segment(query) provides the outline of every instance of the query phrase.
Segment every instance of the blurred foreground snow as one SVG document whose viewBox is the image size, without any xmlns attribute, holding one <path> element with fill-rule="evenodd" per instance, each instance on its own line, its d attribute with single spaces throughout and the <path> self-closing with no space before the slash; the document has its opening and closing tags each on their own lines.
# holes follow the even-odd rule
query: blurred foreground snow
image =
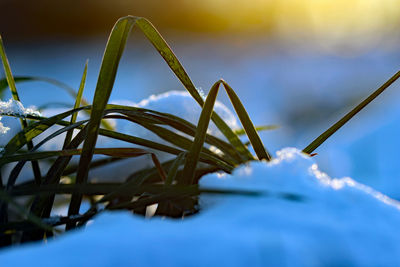
<svg viewBox="0 0 400 267">
<path fill-rule="evenodd" d="M 202 195 L 200 201 L 202 209 L 200 213 L 184 220 L 176 220 L 159 218 L 147 219 L 124 212 L 106 212 L 94 219 L 94 223 L 86 228 L 72 232 L 46 244 L 38 243 L 0 251 L 0 262 L 5 266 L 31 266 L 33 258 L 36 266 L 233 266 L 400 266 L 400 238 L 397 227 L 400 223 L 400 204 L 376 191 L 349 178 L 333 179 L 319 171 L 313 159 L 292 148 L 287 148 L 277 153 L 277 157 L 271 163 L 254 162 L 236 169 L 232 175 L 211 174 L 202 178 L 201 183 L 202 188 L 217 188 L 251 190 L 261 192 L 259 196 L 231 195 Z"/>
</svg>

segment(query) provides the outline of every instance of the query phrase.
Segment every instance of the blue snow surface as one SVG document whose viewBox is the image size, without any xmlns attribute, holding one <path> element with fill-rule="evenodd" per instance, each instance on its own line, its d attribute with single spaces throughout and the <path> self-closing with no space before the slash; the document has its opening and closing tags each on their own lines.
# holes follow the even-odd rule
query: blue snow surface
<svg viewBox="0 0 400 267">
<path fill-rule="evenodd" d="M 257 192 L 257 195 L 202 195 L 200 199 L 201 213 L 182 220 L 176 220 L 159 217 L 148 219 L 125 212 L 105 212 L 94 219 L 93 223 L 83 229 L 66 234 L 45 244 L 37 243 L 0 251 L 0 262 L 5 266 L 149 266 L 400 266 L 400 237 L 398 227 L 400 220 L 400 203 L 350 178 L 335 179 L 320 171 L 314 160 L 294 148 L 287 148 L 278 152 L 273 162 L 252 162 L 235 170 L 232 175 L 222 174 L 209 174 L 202 179 L 200 185 L 204 188 L 237 189 Z"/>
</svg>

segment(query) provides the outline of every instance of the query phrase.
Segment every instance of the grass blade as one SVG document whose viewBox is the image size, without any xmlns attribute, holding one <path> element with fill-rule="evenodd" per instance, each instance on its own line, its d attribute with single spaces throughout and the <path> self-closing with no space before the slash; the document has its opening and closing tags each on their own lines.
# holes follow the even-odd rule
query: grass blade
<svg viewBox="0 0 400 267">
<path fill-rule="evenodd" d="M 12 155 L 29 142 L 34 138 L 42 133 L 50 127 L 56 124 L 61 123 L 62 119 L 72 114 L 81 110 L 90 108 L 90 106 L 85 106 L 87 107 L 83 107 L 76 109 L 67 111 L 48 118 L 44 118 L 37 122 L 30 125 L 24 129 L 16 135 L 8 142 L 3 151 L 3 155 Z M 69 124 L 67 121 L 66 123 L 67 127 Z"/>
<path fill-rule="evenodd" d="M 173 185 L 172 184 L 173 182 L 176 178 L 178 171 L 179 166 L 183 163 L 185 158 L 186 154 L 184 151 L 183 153 L 179 154 L 177 158 L 174 160 L 172 165 L 169 170 L 168 175 L 165 181 L 165 186 Z"/>
<path fill-rule="evenodd" d="M 5 51 L 1 36 L 0 37 L 0 55 L 3 65 L 6 77 L 12 96 L 14 100 L 20 101 L 20 100 L 11 70 Z M 32 161 L 32 168 L 36 183 L 39 184 L 41 183 L 41 175 L 39 166 L 38 162 Z M 23 129 L 27 127 L 27 123 L 25 119 L 24 118 L 20 118 L 21 125 Z M 27 144 L 27 146 L 29 150 L 33 148 L 33 144 L 30 140 Z"/>
<path fill-rule="evenodd" d="M 258 132 L 270 130 L 274 130 L 279 128 L 279 126 L 277 125 L 264 125 L 262 126 L 255 126 L 255 130 Z M 242 129 L 238 129 L 234 130 L 235 134 L 237 134 L 239 136 L 245 135 L 246 133 L 245 129 L 241 128 Z"/>
<path fill-rule="evenodd" d="M 88 121 L 80 121 L 80 122 L 72 124 L 61 129 L 55 132 L 48 136 L 36 145 L 30 151 L 30 152 L 34 152 L 47 142 L 66 131 L 76 128 L 83 124 L 87 122 Z M 15 185 L 18 176 L 24 165 L 26 161 L 27 160 L 22 160 L 13 168 L 10 174 L 7 184 L 7 188 L 9 189 Z"/>
<path fill-rule="evenodd" d="M 13 206 L 17 210 L 20 215 L 28 217 L 27 218 L 27 220 L 40 228 L 49 231 L 53 231 L 52 227 L 42 222 L 42 220 L 38 217 L 32 214 L 31 214 L 23 207 L 11 198 L 5 191 L 1 190 L 0 191 L 0 198 L 2 201 L 7 203 Z"/>
<path fill-rule="evenodd" d="M 253 147 L 259 160 L 264 160 L 271 161 L 271 156 L 264 146 L 246 110 L 241 102 L 239 98 L 234 91 L 226 82 L 222 80 L 222 83 L 237 114 L 249 139 L 249 140 Z"/>
<path fill-rule="evenodd" d="M 137 25 L 142 31 L 148 39 L 164 59 L 168 65 L 194 99 L 198 102 L 200 106 L 203 106 L 204 101 L 195 87 L 182 65 L 179 61 L 176 56 L 161 35 L 149 21 L 144 18 L 137 18 Z M 234 147 L 238 150 L 241 155 L 244 155 L 246 161 L 254 158 L 244 144 L 241 142 L 239 138 L 221 118 L 214 112 L 212 115 L 212 119 L 213 121 L 219 129 Z"/>
<path fill-rule="evenodd" d="M 161 124 L 169 126 L 181 132 L 194 137 L 197 130 L 195 125 L 185 120 L 173 115 L 167 113 L 163 113 L 151 110 L 115 105 L 106 106 L 111 108 L 106 111 L 112 113 L 113 111 L 129 116 L 134 115 L 141 119 L 149 119 L 149 123 L 157 124 Z M 206 137 L 205 142 L 220 149 L 224 153 L 224 157 L 229 157 L 230 160 L 234 162 L 238 165 L 244 162 L 242 158 L 236 149 L 231 144 L 209 134 L 207 134 Z"/>
<path fill-rule="evenodd" d="M 0 55 L 4 69 L 8 86 L 9 86 L 12 96 L 14 100 L 20 101 L 20 100 L 15 83 L 10 66 L 5 51 L 3 43 L 1 36 L 0 37 Z"/>
<path fill-rule="evenodd" d="M 264 147 L 260 138 L 243 105 L 234 91 L 225 81 L 219 79 L 212 87 L 207 97 L 200 116 L 194 141 L 192 146 L 187 156 L 185 165 L 183 171 L 183 183 L 189 185 L 193 183 L 195 170 L 203 144 L 204 144 L 206 133 L 211 117 L 218 92 L 220 84 L 223 84 L 228 95 L 252 145 L 259 159 L 271 160 L 271 156 Z"/>
<path fill-rule="evenodd" d="M 74 99 L 76 99 L 78 94 L 75 91 L 72 87 L 58 80 L 50 78 L 45 77 L 29 76 L 14 76 L 14 79 L 15 83 L 26 82 L 42 82 L 50 84 L 65 91 L 67 93 Z M 3 91 L 8 87 L 7 80 L 8 79 L 1 79 L 0 82 L 0 95 L 1 97 Z M 102 121 L 101 123 L 103 127 L 109 130 L 114 130 L 113 126 L 107 122 L 106 121 Z M 89 103 L 85 98 L 81 97 L 81 105 L 83 106 L 87 106 L 90 104 Z M 43 106 L 42 106 L 38 109 L 44 109 L 47 105 Z M 83 110 L 86 112 L 90 115 L 90 110 Z M 63 106 L 65 106 L 64 103 L 59 103 Z"/>
<path fill-rule="evenodd" d="M 60 157 L 79 155 L 83 154 L 83 149 L 66 149 L 64 150 L 43 151 L 37 152 L 29 152 L 21 154 L 17 154 L 9 156 L 3 156 L 0 160 L 0 164 L 4 165 L 5 164 L 17 161 L 24 160 L 34 160 L 43 159 L 56 156 L 62 156 Z M 142 149 L 136 148 L 95 148 L 92 154 L 98 154 L 115 157 L 123 158 L 127 158 L 136 157 L 149 154 L 153 154 L 153 153 Z"/>
<path fill-rule="evenodd" d="M 217 81 L 212 87 L 209 93 L 203 106 L 202 112 L 201 112 L 197 127 L 197 130 L 193 144 L 187 155 L 186 160 L 183 171 L 183 175 L 182 180 L 183 184 L 190 185 L 193 183 L 195 170 L 200 156 L 200 153 L 204 143 L 206 134 L 211 117 L 218 92 L 218 89 L 222 81 Z"/>
<path fill-rule="evenodd" d="M 89 166 L 93 155 L 98 136 L 103 113 L 109 99 L 114 83 L 120 59 L 122 55 L 129 34 L 136 21 L 136 19 L 132 17 L 124 17 L 126 18 L 119 19 L 112 30 L 104 53 L 93 102 L 92 112 L 88 126 L 87 136 L 83 145 L 82 156 L 80 157 L 79 166 L 76 179 L 76 183 L 79 184 L 86 183 L 89 170 Z M 72 196 L 68 212 L 68 215 L 74 215 L 78 213 L 82 198 L 82 194 L 77 194 Z M 76 227 L 70 223 L 67 227 L 68 229 Z"/>
<path fill-rule="evenodd" d="M 111 115 L 110 118 L 125 119 L 133 122 L 138 124 L 147 129 L 166 141 L 182 149 L 189 150 L 193 143 L 193 141 L 185 137 L 167 129 L 162 127 L 140 121 L 140 118 L 137 119 L 135 118 L 116 115 Z M 225 158 L 213 152 L 209 149 L 203 146 L 202 152 L 210 157 L 217 159 L 219 164 L 225 165 L 229 165 L 232 167 L 236 164 L 229 159 L 230 158 Z"/>
<path fill-rule="evenodd" d="M 79 88 L 78 93 L 76 97 L 75 103 L 73 109 L 78 109 L 82 100 L 83 91 L 85 86 L 86 78 L 87 75 L 88 61 L 86 61 L 83 74 Z M 72 138 L 73 133 L 73 129 L 72 129 L 68 131 L 65 138 L 63 148 L 65 148 L 70 142 Z M 73 113 L 71 116 L 70 124 L 74 124 L 76 121 L 78 113 Z"/>
<path fill-rule="evenodd" d="M 348 113 L 313 141 L 305 148 L 304 147 L 303 152 L 309 154 L 311 153 L 331 136 L 345 124 L 354 116 L 372 101 L 377 97 L 384 91 L 400 77 L 400 71 L 395 74 L 381 86 Z"/>
</svg>

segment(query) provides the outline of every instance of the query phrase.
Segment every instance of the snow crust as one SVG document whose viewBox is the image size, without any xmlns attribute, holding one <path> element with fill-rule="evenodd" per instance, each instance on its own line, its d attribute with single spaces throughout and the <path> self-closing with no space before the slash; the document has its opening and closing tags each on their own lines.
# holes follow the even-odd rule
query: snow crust
<svg viewBox="0 0 400 267">
<path fill-rule="evenodd" d="M 33 244 L 0 251 L 0 262 L 6 266 L 24 266 L 32 263 L 33 258 L 37 266 L 232 266 L 400 266 L 400 235 L 398 229 L 400 222 L 400 204 L 376 191 L 349 178 L 334 179 L 319 170 L 313 159 L 292 148 L 286 148 L 277 153 L 277 157 L 271 163 L 261 162 L 252 162 L 236 169 L 232 175 L 210 174 L 201 179 L 201 187 L 210 188 L 250 190 L 260 192 L 258 196 L 240 195 L 202 195 L 200 201 L 202 209 L 200 213 L 183 220 L 176 220 L 159 218 L 145 219 L 126 212 L 106 212 L 96 218 L 93 223 L 84 230 L 78 230 L 46 244 Z M 47 255 L 40 258 L 36 255 Z"/>
</svg>

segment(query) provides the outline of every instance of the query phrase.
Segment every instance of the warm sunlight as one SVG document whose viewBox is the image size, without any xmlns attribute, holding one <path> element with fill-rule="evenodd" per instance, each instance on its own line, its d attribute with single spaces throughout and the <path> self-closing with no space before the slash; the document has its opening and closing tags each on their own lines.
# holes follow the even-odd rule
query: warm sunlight
<svg viewBox="0 0 400 267">
<path fill-rule="evenodd" d="M 358 46 L 373 45 L 390 36 L 399 24 L 400 13 L 399 0 L 328 0 L 324 1 L 318 0 L 285 0 L 279 1 L 257 0 L 250 1 L 240 0 L 231 1 L 227 0 L 209 0 L 196 2 L 200 9 L 206 9 L 217 17 L 223 17 L 226 28 L 260 33 L 260 31 L 271 33 L 286 39 L 311 38 L 321 40 L 328 46 L 352 44 Z"/>
</svg>

